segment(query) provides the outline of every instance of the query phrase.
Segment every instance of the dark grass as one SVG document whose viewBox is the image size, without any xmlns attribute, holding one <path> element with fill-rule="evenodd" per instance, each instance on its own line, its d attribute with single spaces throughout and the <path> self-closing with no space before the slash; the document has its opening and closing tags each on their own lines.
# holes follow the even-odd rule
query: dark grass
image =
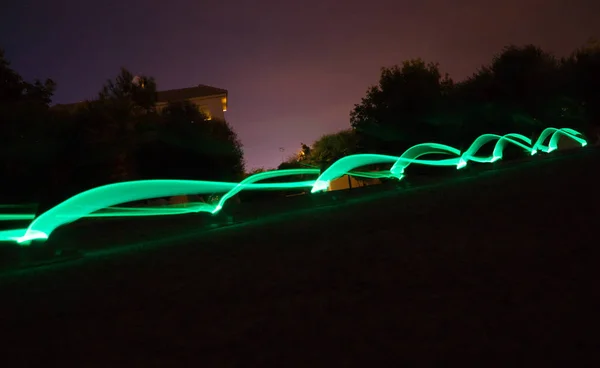
<svg viewBox="0 0 600 368">
<path fill-rule="evenodd" d="M 508 358 L 536 365 L 584 362 L 597 349 L 598 331 L 594 325 L 598 295 L 598 223 L 600 216 L 596 172 L 600 156 L 593 148 L 552 160 L 528 162 L 509 168 L 453 179 L 440 186 L 426 186 L 413 190 L 373 191 L 362 197 L 340 194 L 336 205 L 286 213 L 215 231 L 186 230 L 157 242 L 136 234 L 190 226 L 183 221 L 154 219 L 150 224 L 101 232 L 93 226 L 60 234 L 61 242 L 80 242 L 86 236 L 99 244 L 104 242 L 137 244 L 117 251 L 95 251 L 76 261 L 0 275 L 0 321 L 3 357 L 26 363 L 54 364 L 59 361 L 74 366 L 176 366 L 194 360 L 194 366 L 360 366 L 384 366 L 413 361 L 445 363 L 450 356 L 464 362 L 475 358 L 492 365 Z"/>
</svg>

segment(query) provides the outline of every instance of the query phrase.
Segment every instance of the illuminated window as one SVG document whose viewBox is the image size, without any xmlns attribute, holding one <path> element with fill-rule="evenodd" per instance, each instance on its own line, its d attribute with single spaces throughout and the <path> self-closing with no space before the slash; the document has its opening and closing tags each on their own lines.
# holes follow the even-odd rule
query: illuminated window
<svg viewBox="0 0 600 368">
<path fill-rule="evenodd" d="M 204 107 L 200 107 L 200 111 L 206 116 L 206 120 L 212 120 L 212 116 L 210 110 L 206 107 L 202 106 Z"/>
<path fill-rule="evenodd" d="M 227 97 L 223 97 L 221 100 L 223 112 L 226 112 L 227 110 Z"/>
</svg>

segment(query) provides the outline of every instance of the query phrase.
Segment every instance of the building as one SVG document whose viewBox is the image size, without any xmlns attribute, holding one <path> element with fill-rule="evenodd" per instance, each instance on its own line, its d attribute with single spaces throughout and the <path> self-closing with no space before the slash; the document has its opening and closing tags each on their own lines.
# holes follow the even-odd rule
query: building
<svg viewBox="0 0 600 368">
<path fill-rule="evenodd" d="M 363 178 L 358 179 L 352 176 L 346 174 L 338 178 L 331 181 L 328 188 L 328 191 L 344 190 L 348 189 L 357 188 L 373 185 L 381 184 L 381 180 L 377 179 Z"/>
<path fill-rule="evenodd" d="M 228 90 L 200 84 L 194 87 L 161 91 L 157 92 L 156 108 L 158 112 L 165 108 L 169 102 L 179 102 L 188 101 L 193 103 L 198 106 L 200 110 L 207 116 L 209 120 L 214 118 L 221 120 L 225 120 L 225 114 L 228 104 Z M 57 109 L 73 110 L 85 104 L 85 102 L 79 102 L 77 103 L 56 105 L 52 108 Z"/>
<path fill-rule="evenodd" d="M 170 102 L 179 102 L 188 101 L 193 103 L 198 106 L 201 111 L 210 119 L 214 118 L 216 119 L 225 120 L 224 112 L 227 112 L 228 98 L 228 91 L 224 89 L 203 85 L 201 84 L 195 87 L 183 88 L 157 92 L 157 101 L 156 105 L 157 111 L 161 110 Z"/>
</svg>

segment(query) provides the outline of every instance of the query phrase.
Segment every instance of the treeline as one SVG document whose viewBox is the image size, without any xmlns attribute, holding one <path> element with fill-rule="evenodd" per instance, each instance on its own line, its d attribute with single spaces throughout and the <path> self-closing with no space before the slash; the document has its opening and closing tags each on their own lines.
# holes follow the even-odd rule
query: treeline
<svg viewBox="0 0 600 368">
<path fill-rule="evenodd" d="M 382 69 L 378 84 L 368 88 L 365 96 L 351 111 L 349 129 L 333 134 L 324 135 L 310 146 L 303 145 L 298 155 L 293 157 L 280 167 L 307 165 L 323 167 L 348 154 L 361 153 L 378 153 L 399 155 L 412 145 L 427 142 L 439 142 L 465 150 L 478 135 L 489 133 L 502 134 L 518 132 L 534 139 L 545 127 L 569 127 L 584 133 L 592 143 L 599 139 L 600 115 L 600 43 L 592 40 L 569 56 L 560 59 L 534 45 L 505 47 L 488 65 L 482 67 L 464 81 L 456 82 L 440 72 L 439 63 L 427 63 L 421 59 L 408 60 L 399 65 Z"/>
<path fill-rule="evenodd" d="M 50 106 L 56 85 L 52 80 L 26 82 L 10 65 L 0 51 L 0 201 L 13 203 L 27 201 L 54 203 L 89 188 L 104 184 L 128 180 L 166 178 L 237 181 L 244 175 L 243 152 L 235 133 L 226 122 L 207 119 L 196 106 L 188 103 L 171 104 L 159 113 L 156 109 L 156 82 L 149 76 L 134 76 L 124 68 L 114 80 L 107 81 L 95 100 L 64 108 Z M 303 144 L 299 152 L 279 168 L 310 166 L 324 168 L 344 156 L 357 153 L 400 154 L 412 145 L 425 142 L 438 142 L 464 149 L 478 136 L 485 133 L 505 134 L 515 132 L 534 138 L 547 126 L 570 127 L 583 132 L 592 143 L 599 139 L 600 115 L 600 43 L 592 40 L 567 57 L 559 58 L 533 45 L 507 47 L 465 81 L 456 82 L 441 72 L 439 64 L 413 58 L 393 67 L 382 68 L 378 84 L 368 88 L 364 97 L 351 111 L 349 129 L 324 136 L 309 146 Z"/>
<path fill-rule="evenodd" d="M 82 191 L 100 185 L 128 180 L 149 179 L 185 179 L 238 181 L 243 176 L 244 166 L 242 146 L 235 133 L 226 122 L 208 118 L 192 103 L 171 103 L 158 113 L 156 106 L 156 84 L 153 78 L 146 76 L 135 76 L 123 68 L 114 80 L 109 80 L 101 89 L 96 99 L 75 105 L 50 107 L 56 85 L 53 80 L 26 82 L 12 67 L 0 51 L 0 199 L 4 204 L 30 201 L 54 204 Z"/>
</svg>

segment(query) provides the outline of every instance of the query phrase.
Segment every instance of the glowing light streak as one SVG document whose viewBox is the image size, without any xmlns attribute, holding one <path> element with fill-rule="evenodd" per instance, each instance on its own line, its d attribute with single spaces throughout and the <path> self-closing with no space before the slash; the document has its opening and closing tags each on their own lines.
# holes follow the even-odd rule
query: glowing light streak
<svg viewBox="0 0 600 368">
<path fill-rule="evenodd" d="M 416 145 L 408 149 L 399 157 L 387 155 L 369 154 L 358 154 L 345 157 L 335 162 L 321 174 L 319 169 L 310 168 L 268 171 L 250 176 L 238 183 L 180 180 L 150 180 L 126 182 L 107 185 L 88 190 L 72 197 L 43 213 L 35 219 L 32 213 L 0 214 L 0 220 L 33 220 L 27 228 L 0 231 L 0 241 L 13 241 L 25 245 L 34 240 L 46 240 L 56 228 L 85 217 L 123 217 L 160 216 L 204 212 L 215 214 L 221 210 L 227 200 L 244 190 L 285 190 L 303 188 L 311 188 L 312 193 L 328 190 L 331 181 L 346 175 L 368 178 L 394 178 L 401 180 L 407 167 L 412 164 L 432 166 L 453 166 L 459 169 L 464 168 L 470 161 L 478 163 L 492 163 L 502 159 L 504 150 L 507 144 L 519 147 L 529 155 L 534 155 L 538 152 L 549 153 L 557 149 L 560 137 L 568 137 L 584 147 L 587 143 L 580 133 L 570 128 L 546 128 L 532 145 L 531 139 L 519 134 L 507 134 L 503 136 L 492 134 L 485 134 L 479 137 L 463 152 L 453 147 L 436 143 L 425 143 Z M 150 199 L 182 195 L 224 193 L 216 205 L 200 202 L 158 207 L 114 207 L 121 204 Z M 264 183 L 259 182 L 283 177 L 306 176 L 317 176 L 314 180 L 290 182 Z M 359 172 L 354 169 L 374 164 L 382 165 L 386 164 L 391 165 L 391 169 L 375 172 Z M 492 142 L 496 142 L 491 155 L 483 156 L 479 154 L 480 148 Z M 423 159 L 422 156 L 442 155 L 451 157 L 440 159 Z M 4 205 L 0 208 L 27 208 L 32 206 Z"/>
</svg>

